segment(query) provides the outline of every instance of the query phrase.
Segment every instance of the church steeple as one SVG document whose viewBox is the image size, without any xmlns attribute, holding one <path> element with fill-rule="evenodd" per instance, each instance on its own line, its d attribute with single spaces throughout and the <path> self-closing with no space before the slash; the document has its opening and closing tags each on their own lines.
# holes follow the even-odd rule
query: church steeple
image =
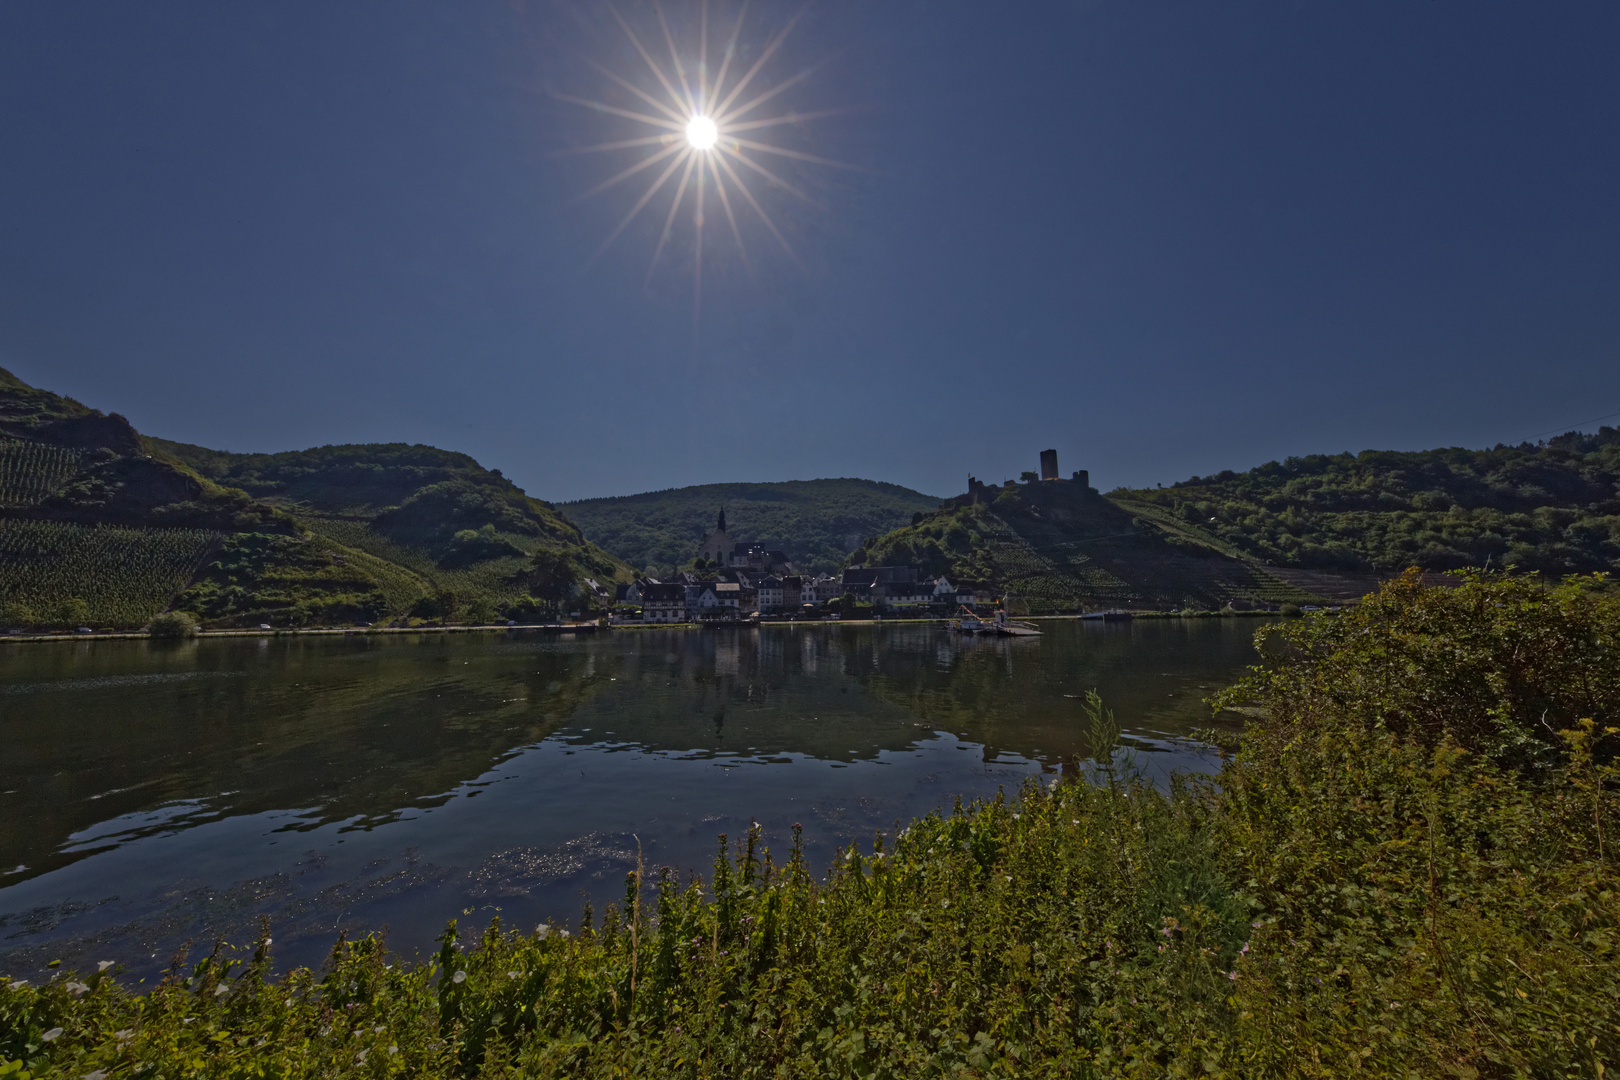
<svg viewBox="0 0 1620 1080">
<path fill-rule="evenodd" d="M 726 530 L 725 509 L 721 507 L 718 515 L 717 524 L 718 531 L 725 532 Z"/>
</svg>

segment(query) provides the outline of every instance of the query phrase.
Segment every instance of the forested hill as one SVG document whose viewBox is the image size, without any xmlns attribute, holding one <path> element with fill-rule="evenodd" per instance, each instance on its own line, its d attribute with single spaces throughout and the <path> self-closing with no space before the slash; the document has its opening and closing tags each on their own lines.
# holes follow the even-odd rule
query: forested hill
<svg viewBox="0 0 1620 1080">
<path fill-rule="evenodd" d="M 573 523 L 467 456 L 421 446 L 345 446 L 270 455 L 236 455 L 142 436 L 123 418 L 28 385 L 0 368 L 0 626 L 138 626 L 165 609 L 186 610 L 215 625 L 304 625 L 405 615 L 491 619 L 505 613 L 528 615 L 571 598 L 582 578 L 628 580 L 628 567 L 585 541 Z"/>
<path fill-rule="evenodd" d="M 1315 455 L 1146 490 L 1117 489 L 1103 496 L 1067 480 L 981 488 L 978 502 L 958 498 L 852 552 L 851 563 L 906 563 L 1004 589 L 1025 609 L 1037 613 L 1110 606 L 1193 607 L 1354 599 L 1411 565 L 1430 571 L 1511 565 L 1552 575 L 1597 571 L 1620 572 L 1620 432 L 1606 427 L 1594 435 L 1569 434 L 1548 442 L 1490 449 Z"/>
<path fill-rule="evenodd" d="M 1620 430 L 1606 426 L 1595 434 L 1570 433 L 1545 442 L 1478 450 L 1452 448 L 1417 452 L 1372 451 L 1291 458 L 1239 473 L 1229 471 L 1179 482 L 1168 488 L 1111 491 L 1110 499 L 1175 533 L 1205 537 L 1255 559 L 1286 567 L 1395 572 L 1413 564 L 1432 570 L 1507 564 L 1551 574 L 1620 570 Z"/>
<path fill-rule="evenodd" d="M 757 541 L 787 553 L 803 571 L 833 571 L 861 541 L 909 523 L 915 513 L 933 511 L 941 500 L 895 484 L 848 478 L 766 483 L 724 483 L 685 487 L 627 496 L 583 500 L 560 504 L 590 540 L 637 567 L 676 568 L 690 563 L 702 538 L 714 527 L 718 509 L 726 509 L 728 532 L 738 539 Z"/>
</svg>

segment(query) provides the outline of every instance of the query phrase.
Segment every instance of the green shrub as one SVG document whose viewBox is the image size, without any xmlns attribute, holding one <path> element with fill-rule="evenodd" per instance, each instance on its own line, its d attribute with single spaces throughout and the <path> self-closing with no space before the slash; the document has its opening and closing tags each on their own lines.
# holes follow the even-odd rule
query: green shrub
<svg viewBox="0 0 1620 1080">
<path fill-rule="evenodd" d="M 1562 733 L 1588 717 L 1601 727 L 1620 726 L 1620 594 L 1606 589 L 1603 577 L 1572 578 L 1551 587 L 1530 576 L 1462 574 L 1457 588 L 1425 588 L 1412 570 L 1354 608 L 1267 630 L 1267 647 L 1281 662 L 1259 670 L 1220 696 L 1223 703 L 1260 702 L 1271 720 L 1249 736 L 1279 745 L 1319 736 L 1321 728 L 1347 723 L 1436 746 L 1444 740 L 1522 770 L 1548 766 L 1568 747 Z M 1620 744 L 1605 735 L 1597 752 L 1606 759 Z"/>
<path fill-rule="evenodd" d="M 153 618 L 146 628 L 150 637 L 164 639 L 177 639 L 195 636 L 198 627 L 193 616 L 184 612 L 165 612 Z"/>
</svg>

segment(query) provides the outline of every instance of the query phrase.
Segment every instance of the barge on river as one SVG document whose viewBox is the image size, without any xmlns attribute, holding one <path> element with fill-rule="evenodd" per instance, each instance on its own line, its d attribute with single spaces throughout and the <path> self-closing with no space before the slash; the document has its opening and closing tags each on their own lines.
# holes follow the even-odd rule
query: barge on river
<svg viewBox="0 0 1620 1080">
<path fill-rule="evenodd" d="M 1020 637 L 1025 636 L 1040 636 L 1041 631 L 1028 624 L 1009 620 L 1005 609 L 998 609 L 992 619 L 983 619 L 970 609 L 963 605 L 959 616 L 950 622 L 951 629 L 961 633 L 994 636 Z"/>
</svg>

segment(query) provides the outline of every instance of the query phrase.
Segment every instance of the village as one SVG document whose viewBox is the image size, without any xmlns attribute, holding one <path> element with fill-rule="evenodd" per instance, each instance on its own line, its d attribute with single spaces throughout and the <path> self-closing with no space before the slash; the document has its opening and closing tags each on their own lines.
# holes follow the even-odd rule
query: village
<svg viewBox="0 0 1620 1080">
<path fill-rule="evenodd" d="M 964 605 L 988 604 L 993 599 L 986 588 L 925 576 L 910 566 L 848 567 L 838 576 L 800 574 L 784 552 L 730 536 L 722 508 L 714 530 L 702 540 L 694 565 L 700 569 L 681 572 L 668 581 L 645 578 L 618 587 L 612 601 L 614 624 L 733 623 L 758 619 L 839 618 L 855 604 L 875 614 L 950 614 Z"/>
<path fill-rule="evenodd" d="M 691 570 L 680 572 L 667 581 L 643 577 L 612 592 L 592 580 L 586 581 L 600 603 L 611 604 L 613 624 L 734 623 L 761 619 L 844 618 L 854 609 L 877 618 L 885 615 L 946 616 L 993 605 L 997 598 L 988 584 L 926 576 L 914 566 L 849 566 L 837 576 L 801 574 L 783 551 L 731 535 L 722 506 L 713 529 L 699 544 Z M 1023 483 L 1060 481 L 1055 449 L 1040 452 L 1040 473 L 1024 473 Z M 969 475 L 967 493 L 944 503 L 946 507 L 989 500 L 996 485 L 986 485 Z M 1072 480 L 1084 490 L 1089 489 L 1089 472 L 1076 470 Z M 1006 487 L 1015 487 L 1020 482 L 1008 480 Z"/>
<path fill-rule="evenodd" d="M 970 583 L 953 583 L 943 576 L 929 578 L 911 566 L 846 567 L 839 576 L 801 574 L 784 552 L 730 535 L 722 507 L 713 530 L 703 539 L 693 564 L 696 569 L 678 573 L 669 580 L 642 578 L 616 589 L 612 598 L 612 621 L 616 624 L 738 623 L 762 619 L 841 618 L 854 607 L 880 617 L 886 614 L 945 615 L 993 601 L 988 588 Z"/>
</svg>

